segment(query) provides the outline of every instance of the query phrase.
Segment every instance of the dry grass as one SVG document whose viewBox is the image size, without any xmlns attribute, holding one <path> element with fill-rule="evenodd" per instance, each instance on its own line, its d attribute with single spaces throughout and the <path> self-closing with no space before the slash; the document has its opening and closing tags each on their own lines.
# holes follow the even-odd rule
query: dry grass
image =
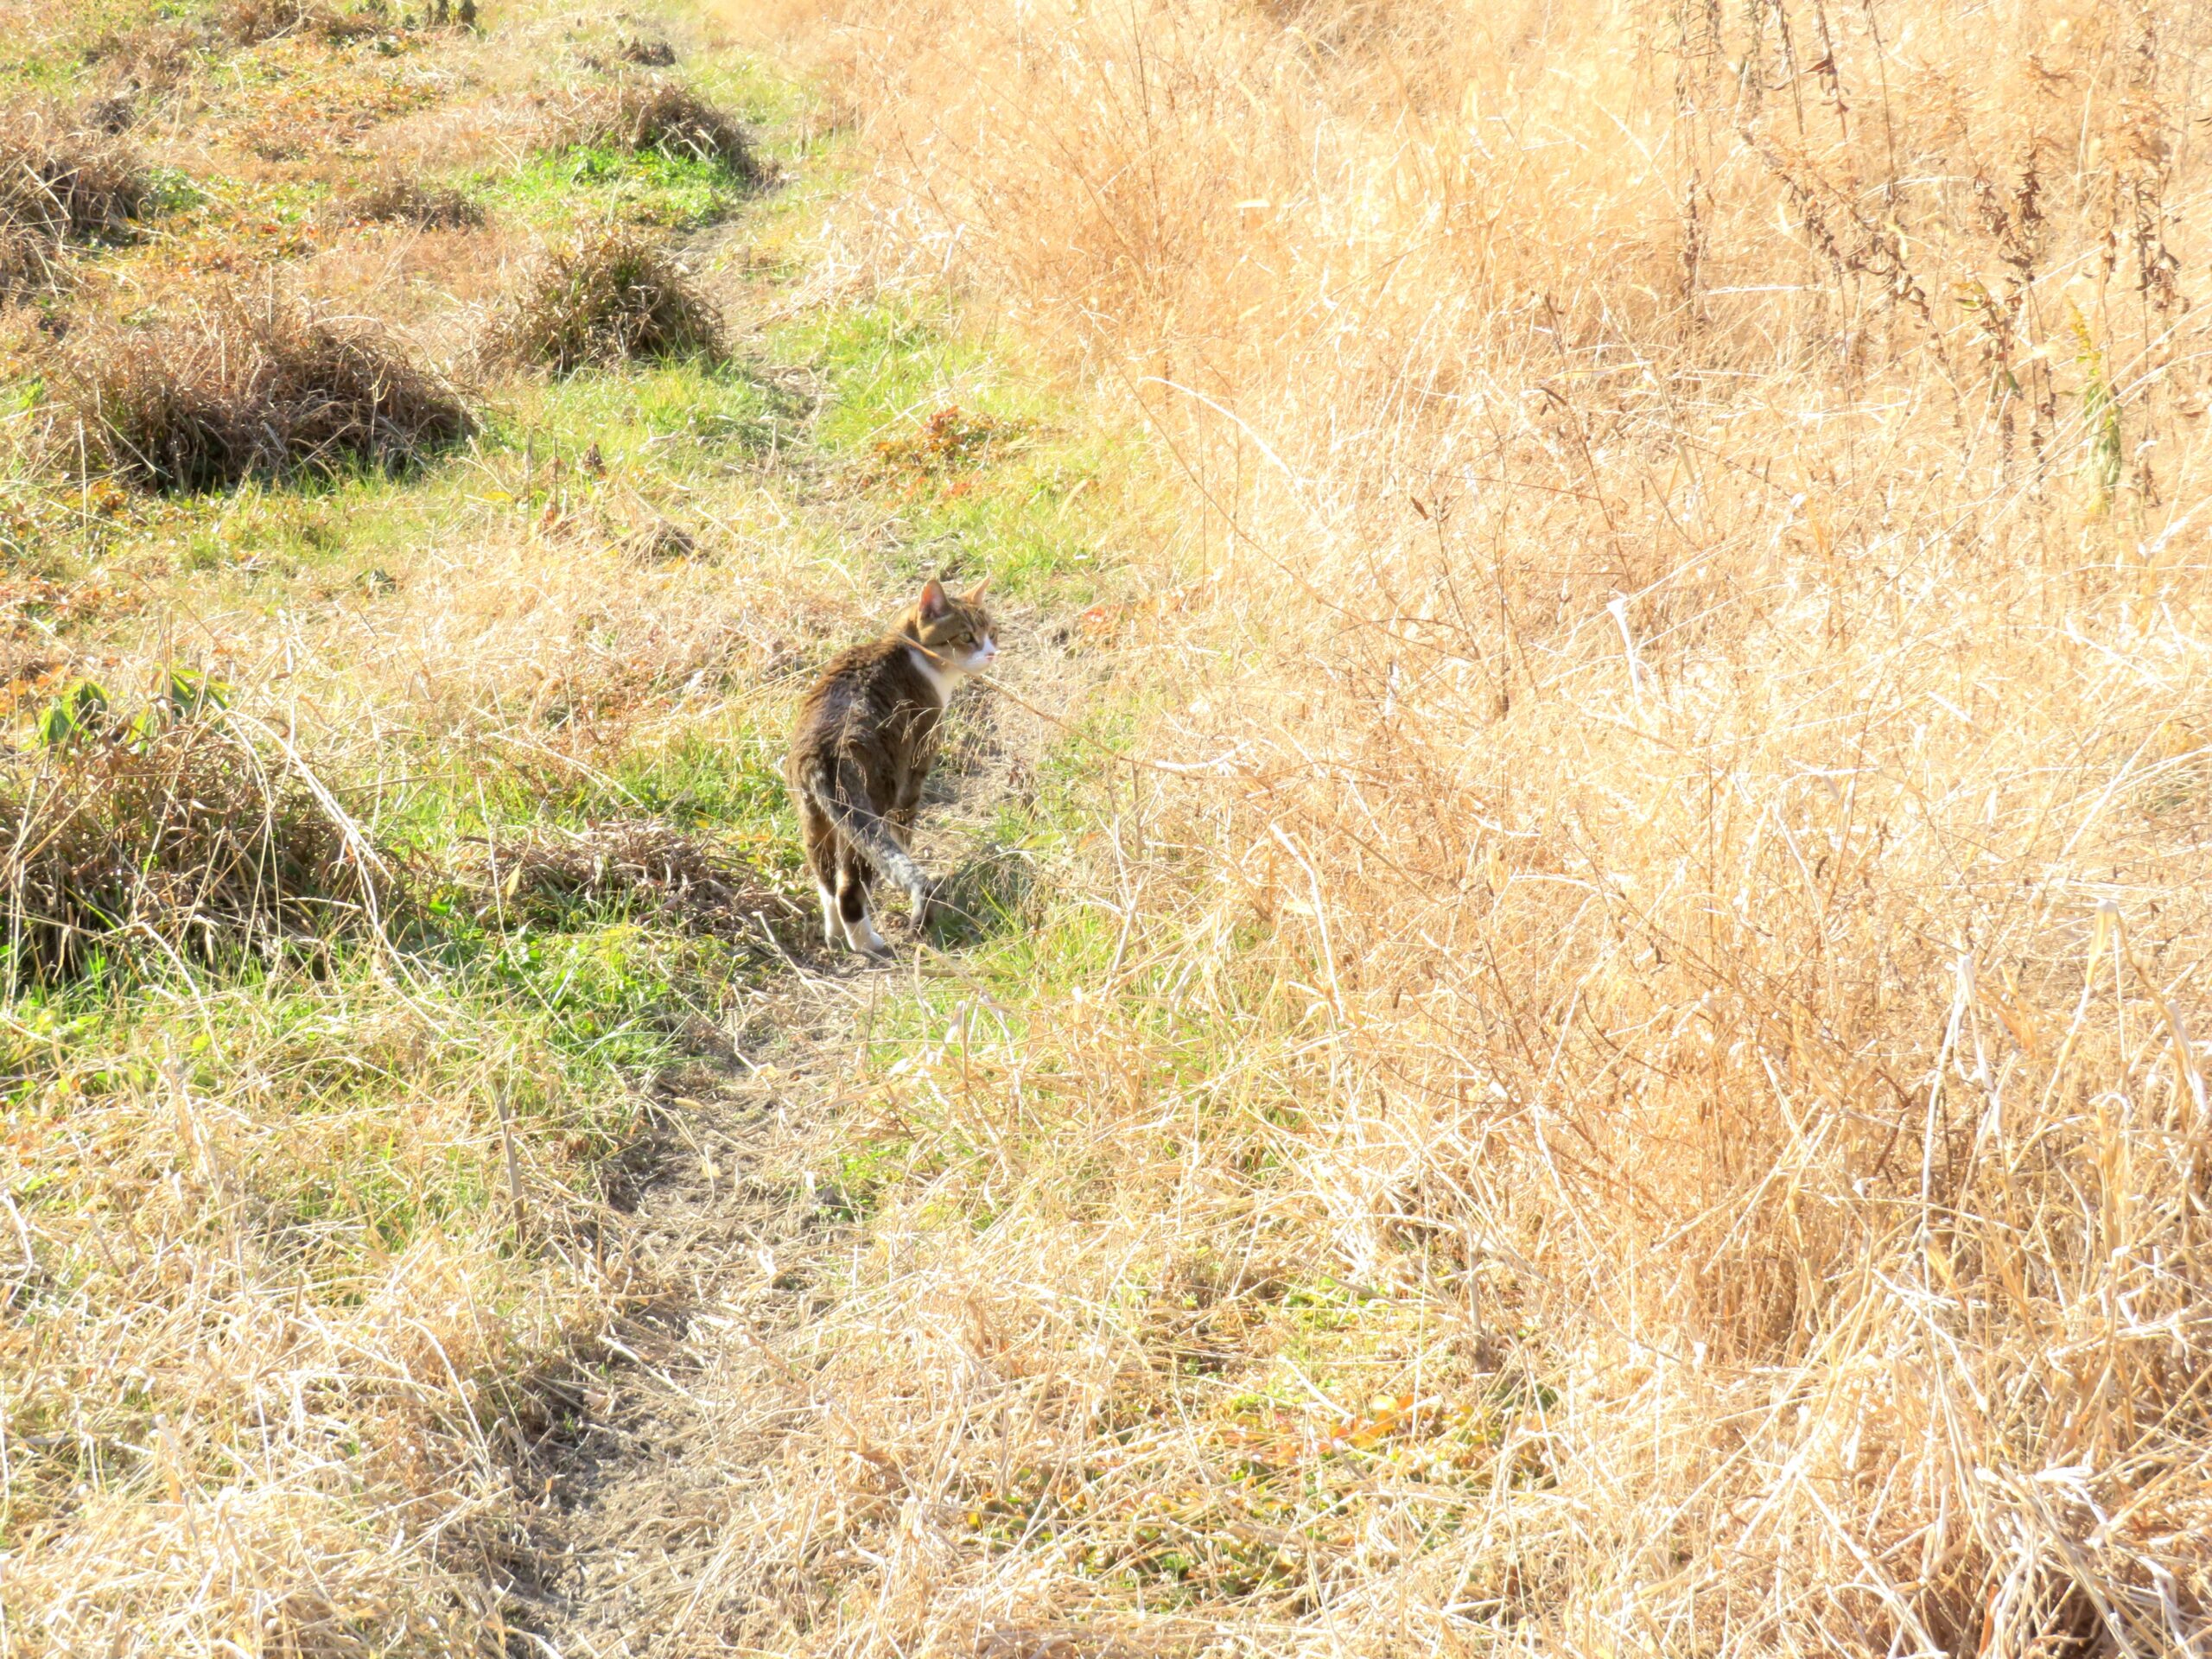
<svg viewBox="0 0 2212 1659">
<path fill-rule="evenodd" d="M 228 487 L 247 479 L 282 480 L 304 472 L 331 475 L 362 466 L 397 472 L 467 436 L 474 420 L 454 391 L 432 372 L 413 362 L 391 336 L 371 322 L 318 317 L 290 302 L 220 292 L 186 311 L 139 327 L 97 321 L 73 331 L 58 360 L 53 384 L 65 435 L 80 431 L 88 456 L 149 490 L 190 492 Z"/>
<path fill-rule="evenodd" d="M 385 866 L 321 783 L 291 758 L 271 759 L 251 744 L 232 717 L 194 715 L 181 721 L 135 731 L 120 721 L 12 766 L 0 786 L 0 881 L 3 881 L 10 994 L 30 981 L 69 977 L 97 962 L 218 962 L 319 941 L 372 924 L 387 898 Z"/>
<path fill-rule="evenodd" d="M 379 175 L 344 195 L 336 205 L 337 213 L 352 222 L 397 223 L 429 231 L 480 228 L 487 220 L 482 205 L 463 191 L 453 187 L 429 184 L 410 174 L 393 169 Z"/>
<path fill-rule="evenodd" d="M 557 143 L 600 146 L 631 153 L 652 151 L 676 157 L 718 162 L 741 178 L 756 182 L 766 176 L 747 136 L 737 119 L 677 81 L 662 77 L 625 75 L 612 80 L 590 84 L 561 100 L 550 125 Z"/>
<path fill-rule="evenodd" d="M 174 90 L 189 79 L 199 65 L 198 35 L 184 23 L 170 21 L 146 23 L 103 35 L 85 50 L 86 60 L 98 67 L 102 80 L 115 92 L 159 95 Z"/>
<path fill-rule="evenodd" d="M 904 1067 L 880 1135 L 904 1151 L 852 1294 L 791 1354 L 817 1419 L 768 1371 L 730 1444 L 754 1461 L 717 1557 L 741 1630 L 808 1651 L 969 1650 L 993 1629 L 1113 1630 L 1219 1651 L 2030 1655 L 2190 1651 L 2212 1629 L 2205 1211 L 2212 631 L 2202 487 L 2207 151 L 2183 67 L 2212 41 L 2198 9 L 2075 4 L 1915 14 L 1799 1 L 1751 9 L 1577 4 L 1270 9 L 871 4 L 743 9 L 791 41 L 804 27 L 859 98 L 878 172 L 846 251 L 878 270 L 944 270 L 1146 415 L 1180 466 L 1192 531 L 1122 637 L 1166 772 L 1120 785 L 1048 944 L 1073 982 L 1012 1022 L 980 996 Z"/>
<path fill-rule="evenodd" d="M 691 558 L 697 551 L 697 538 L 682 525 L 663 518 L 657 518 L 626 533 L 621 539 L 620 549 L 625 557 L 633 562 L 650 566 Z"/>
<path fill-rule="evenodd" d="M 559 374 L 634 360 L 691 357 L 720 358 L 726 349 L 720 311 L 658 242 L 644 232 L 618 228 L 588 234 L 549 253 L 487 341 L 486 353 L 494 359 L 538 365 Z"/>
<path fill-rule="evenodd" d="M 823 981 L 855 1071 L 754 1078 L 764 1121 L 817 1090 L 849 1114 L 791 1203 L 838 1216 L 830 1240 L 747 1239 L 696 1324 L 688 1502 L 645 1515 L 622 1573 L 685 1572 L 633 1649 L 839 1654 L 2166 1655 L 2212 1637 L 2205 1082 L 2212 658 L 2202 489 L 2206 141 L 2190 73 L 2212 25 L 2193 7 L 1492 3 L 741 0 L 779 52 L 817 51 L 871 168 L 793 311 L 829 292 L 950 281 L 1157 435 L 1183 532 L 1080 621 L 1150 766 L 1028 764 L 1007 820 L 1062 849 L 1018 931 L 889 980 Z M 469 870 L 486 983 L 377 953 L 147 996 L 107 1023 L 82 986 L 12 1006 L 0 1370 L 8 1378 L 3 1641 L 27 1652 L 453 1652 L 504 1638 L 494 1586 L 543 1571 L 522 1529 L 550 1421 L 512 1380 L 644 1289 L 620 1228 L 579 1198 L 620 1114 L 568 977 L 602 973 L 671 1013 L 625 918 L 734 882 L 713 855 L 641 817 L 531 837 Z M 423 769 L 607 813 L 636 767 L 773 746 L 776 702 L 868 606 L 842 555 L 912 543 L 887 484 L 964 482 L 1012 446 L 954 413 L 838 467 L 816 519 L 721 454 L 651 499 L 712 530 L 709 556 L 653 562 L 595 469 L 486 445 L 425 534 L 404 520 L 365 588 L 353 565 L 264 590 L 242 558 L 178 607 L 407 791 Z M 552 276 L 507 338 L 556 368 L 715 342 L 652 248 L 613 274 Z M 41 511 L 168 579 L 168 505 L 73 486 Z M 226 531 L 282 523 L 331 558 L 362 521 L 251 492 L 222 505 Z M 782 1324 L 735 1294 L 753 1258 L 794 1305 Z M 525 1113 L 516 1217 L 499 1128 Z M 931 385 L 887 434 L 969 394 Z M 697 1179 L 773 1190 L 751 1158 Z M 597 910 L 615 923 L 567 942 L 554 922 Z M 1009 673 L 1047 655 L 1009 629 Z"/>
<path fill-rule="evenodd" d="M 86 130 L 111 137 L 118 137 L 130 129 L 137 121 L 137 109 L 133 97 L 125 92 L 92 98 L 86 102 L 79 111 L 79 118 Z"/>
<path fill-rule="evenodd" d="M 129 232 L 131 219 L 145 208 L 153 193 L 149 176 L 137 153 L 95 120 L 77 125 L 50 107 L 20 107 L 0 120 L 0 296 L 51 282 L 55 260 L 65 244 L 117 239 Z"/>
<path fill-rule="evenodd" d="M 775 888 L 682 830 L 647 818 L 605 821 L 572 830 L 547 828 L 480 841 L 481 861 L 474 860 L 463 880 L 476 891 L 475 906 L 481 916 L 558 922 L 581 905 L 613 901 L 689 928 L 739 934 L 755 932 L 768 917 L 785 921 L 797 912 Z"/>
<path fill-rule="evenodd" d="M 25 1255 L 1 1268 L 0 1362 L 9 1375 L 9 1549 L 0 1559 L 10 1652 L 56 1659 L 87 1654 L 468 1652 L 500 1626 L 487 1579 L 531 1572 L 529 1546 L 512 1531 L 512 1468 L 527 1455 L 514 1424 L 546 1419 L 511 1379 L 624 1290 L 582 1236 L 594 1210 L 578 1198 L 581 1160 L 602 1155 L 619 1098 L 572 1079 L 540 1036 L 422 984 L 399 997 L 375 974 L 278 971 L 243 985 L 210 976 L 168 1017 L 149 1013 L 104 1030 L 100 1067 L 73 1068 L 21 1020 L 9 1027 L 7 1061 L 31 1108 L 11 1129 L 11 1231 Z M 506 1191 L 502 1109 L 545 1125 L 524 1152 L 528 1228 L 558 1249 L 518 1249 L 513 1211 L 480 1196 Z"/>
<path fill-rule="evenodd" d="M 376 34 L 383 25 L 372 15 L 342 12 L 317 0 L 232 0 L 221 12 L 218 25 L 223 37 L 233 46 L 251 47 L 295 35 L 304 35 L 334 43 Z"/>
<path fill-rule="evenodd" d="M 0 792 L 15 981 L 0 1014 L 0 1066 L 10 1078 L 0 1251 L 0 1648 L 11 1656 L 471 1654 L 505 1650 L 540 1563 L 520 1522 L 543 1491 L 521 1471 L 558 1457 L 564 1412 L 536 1382 L 641 1288 L 594 1174 L 625 1140 L 690 963 L 754 959 L 708 932 L 752 926 L 768 899 L 734 854 L 698 868 L 627 840 L 556 899 L 566 840 L 547 831 L 544 885 L 517 888 L 518 911 L 575 918 L 579 937 L 405 908 L 391 945 L 369 927 L 368 844 L 439 853 L 479 779 L 511 810 L 599 787 L 583 728 L 719 712 L 770 638 L 725 574 L 626 569 L 602 537 L 562 531 L 550 497 L 595 526 L 586 482 L 541 488 L 503 445 L 395 486 L 353 469 L 411 464 L 467 429 L 467 416 L 406 337 L 263 299 L 264 280 L 293 292 L 315 245 L 403 271 L 420 244 L 498 251 L 497 237 L 328 236 L 295 211 L 312 187 L 362 160 L 353 139 L 388 111 L 518 94 L 570 20 L 505 9 L 499 42 L 404 35 L 404 60 L 284 41 L 162 108 L 137 135 L 153 158 L 209 186 L 152 247 L 99 256 L 75 308 L 12 318 L 1 629 L 14 667 Z M 125 686 L 181 648 L 222 664 L 244 713 L 207 715 L 153 737 L 128 725 L 54 751 L 31 747 L 35 691 L 74 671 Z M 1 6 L 14 72 L 69 66 L 92 21 L 40 2 L 36 39 Z M 308 147 L 284 175 L 230 165 L 255 127 Z M 544 386 L 508 385 L 526 425 L 561 417 Z M 448 162 L 482 169 L 527 152 L 471 138 Z M 469 321 L 440 273 L 410 303 Z M 159 499 L 98 476 L 102 463 L 137 481 L 207 494 Z M 220 272 L 252 290 L 247 302 L 190 299 Z M 360 815 L 358 844 L 308 771 Z M 386 289 L 342 309 L 407 315 Z M 73 476 L 79 417 L 92 477 Z M 94 85 L 130 79 L 111 54 Z M 35 326 L 68 327 L 58 355 Z"/>
</svg>

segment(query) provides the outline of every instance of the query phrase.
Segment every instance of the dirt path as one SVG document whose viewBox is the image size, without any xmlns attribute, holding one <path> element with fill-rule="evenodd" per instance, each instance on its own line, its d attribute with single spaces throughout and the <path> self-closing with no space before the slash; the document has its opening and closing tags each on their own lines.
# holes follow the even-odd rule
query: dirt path
<svg viewBox="0 0 2212 1659">
<path fill-rule="evenodd" d="M 628 1212 L 620 1243 L 631 1272 L 652 1294 L 603 1336 L 595 1363 L 554 1389 L 549 1428 L 524 1465 L 525 1479 L 544 1496 L 529 1541 L 535 1584 L 512 1587 L 518 1607 L 508 1650 L 589 1659 L 649 1653 L 712 1612 L 708 1580 L 725 1492 L 740 1475 L 721 1461 L 725 1421 L 743 1405 L 728 1395 L 739 1352 L 772 1350 L 815 1308 L 822 1268 L 850 1227 L 849 1215 L 808 1175 L 808 1153 L 830 1139 L 872 989 L 868 974 L 791 972 L 732 1011 L 728 1026 L 740 1056 L 663 1081 L 650 1132 L 622 1159 Z"/>
<path fill-rule="evenodd" d="M 752 1610 L 730 1608 L 716 1556 L 726 1522 L 791 1412 L 823 1408 L 782 1354 L 837 1293 L 861 1226 L 822 1171 L 866 1113 L 868 1046 L 880 1013 L 923 976 L 963 972 L 957 962 L 889 927 L 899 956 L 887 966 L 869 965 L 783 928 L 781 969 L 753 983 L 717 1015 L 718 1033 L 683 1071 L 653 1080 L 647 1130 L 606 1173 L 613 1216 L 604 1249 L 632 1293 L 569 1375 L 533 1385 L 544 1406 L 541 1432 L 516 1458 L 518 1484 L 540 1499 L 512 1559 L 486 1570 L 508 1605 L 507 1653 L 583 1659 L 728 1651 L 732 1621 L 756 1624 Z M 976 688 L 957 697 L 925 806 L 917 848 L 949 905 L 977 915 L 1014 903 L 1029 874 L 1027 854 L 997 845 L 993 827 L 1004 804 L 1036 788 L 1039 761 L 1058 734 L 1027 710 Z M 1029 607 L 995 601 L 993 614 L 1013 649 L 997 673 L 1045 705 L 1061 702 L 1093 671 L 1068 655 L 1069 628 Z M 906 540 L 897 515 L 815 474 L 819 460 L 804 440 L 770 461 L 834 517 L 850 545 L 893 552 Z M 719 295 L 739 339 L 788 298 L 739 262 Z M 799 429 L 820 414 L 823 389 L 805 372 L 755 367 L 789 397 Z M 749 232 L 747 209 L 689 238 L 685 253 L 702 266 Z"/>
<path fill-rule="evenodd" d="M 782 1353 L 839 1292 L 861 1224 L 821 1170 L 867 1115 L 868 1047 L 881 1013 L 921 976 L 961 973 L 957 962 L 899 934 L 899 957 L 885 967 L 790 940 L 784 967 L 744 990 L 717 1020 L 724 1048 L 655 1082 L 647 1131 L 610 1166 L 605 1180 L 613 1210 L 607 1254 L 637 1289 L 574 1373 L 540 1386 L 545 1426 L 518 1459 L 518 1484 L 543 1497 L 514 1562 L 491 1574 L 511 1604 L 508 1652 L 584 1659 L 728 1651 L 732 1622 L 753 1623 L 753 1611 L 729 1606 L 722 1528 L 790 1412 L 823 1409 Z M 1022 856 L 995 846 L 988 826 L 1000 804 L 1028 786 L 1050 731 L 1019 709 L 976 691 L 956 702 L 950 735 L 918 846 L 953 894 L 1007 890 Z M 1014 630 L 1035 638 L 1028 677 L 1062 676 L 1067 668 L 1033 617 Z"/>
</svg>

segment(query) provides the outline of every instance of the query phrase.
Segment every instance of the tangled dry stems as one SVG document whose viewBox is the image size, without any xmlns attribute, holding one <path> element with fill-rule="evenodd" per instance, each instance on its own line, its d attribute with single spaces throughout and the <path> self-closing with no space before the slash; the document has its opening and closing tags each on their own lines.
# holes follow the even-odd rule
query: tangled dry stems
<svg viewBox="0 0 2212 1659">
<path fill-rule="evenodd" d="M 73 331 L 56 362 L 52 385 L 60 417 L 83 435 L 88 458 L 149 490 L 189 492 L 229 487 L 250 478 L 279 480 L 304 472 L 332 475 L 362 466 L 397 472 L 468 436 L 475 421 L 456 391 L 438 375 L 412 360 L 390 334 L 366 321 L 316 316 L 296 302 L 222 292 L 182 313 L 138 327 L 99 321 Z"/>
<path fill-rule="evenodd" d="M 234 46 L 250 47 L 291 35 L 306 35 L 333 42 L 360 38 L 378 32 L 381 25 L 373 16 L 344 13 L 320 0 L 232 0 L 220 15 L 219 28 L 223 37 Z"/>
<path fill-rule="evenodd" d="M 750 932 L 760 918 L 787 919 L 793 908 L 779 891 L 688 834 L 653 819 L 601 821 L 575 830 L 545 827 L 481 841 L 482 856 L 464 873 L 464 882 L 475 890 L 474 906 L 481 917 L 558 922 L 572 915 L 577 905 L 622 900 L 697 931 Z"/>
<path fill-rule="evenodd" d="M 194 29 L 178 21 L 163 21 L 104 34 L 86 52 L 86 61 L 99 66 L 104 83 L 119 92 L 164 93 L 181 85 L 193 74 L 199 60 L 199 35 Z"/>
<path fill-rule="evenodd" d="M 0 897 L 5 906 L 8 986 L 72 977 L 99 960 L 165 969 L 180 961 L 217 962 L 321 941 L 372 923 L 387 897 L 383 863 L 353 829 L 327 790 L 291 760 L 270 760 L 224 717 L 177 723 L 140 742 L 114 734 L 11 760 L 0 780 Z"/>
<path fill-rule="evenodd" d="M 685 527 L 664 518 L 658 518 L 624 534 L 619 544 L 625 558 L 648 566 L 690 558 L 697 550 L 697 538 Z"/>
<path fill-rule="evenodd" d="M 94 122 L 72 123 L 52 107 L 18 108 L 0 120 L 0 296 L 50 282 L 54 261 L 65 244 L 111 240 L 125 235 L 153 196 L 152 180 L 134 149 Z"/>
<path fill-rule="evenodd" d="M 727 353 L 720 311 L 658 242 L 644 232 L 620 227 L 585 237 L 550 252 L 486 343 L 488 354 L 496 359 L 536 365 L 562 374 L 632 360 L 692 357 L 719 359 Z"/>
<path fill-rule="evenodd" d="M 468 194 L 454 187 L 427 183 L 410 174 L 390 170 L 344 196 L 338 205 L 340 213 L 353 221 L 399 223 L 431 230 L 469 229 L 483 226 L 487 221 L 483 206 Z"/>
<path fill-rule="evenodd" d="M 95 97 L 86 101 L 80 111 L 80 122 L 86 130 L 110 137 L 118 137 L 129 130 L 137 121 L 137 108 L 134 98 L 126 92 Z"/>
</svg>

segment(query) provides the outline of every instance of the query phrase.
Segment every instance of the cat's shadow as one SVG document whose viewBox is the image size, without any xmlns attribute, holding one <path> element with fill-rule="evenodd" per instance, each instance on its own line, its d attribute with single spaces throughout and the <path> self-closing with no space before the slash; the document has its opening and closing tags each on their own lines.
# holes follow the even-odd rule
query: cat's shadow
<svg viewBox="0 0 2212 1659">
<path fill-rule="evenodd" d="M 979 944 L 1020 925 L 1037 882 L 1032 854 L 1018 848 L 987 844 L 976 849 L 937 886 L 932 909 L 932 931 L 940 947 L 952 948 Z"/>
</svg>

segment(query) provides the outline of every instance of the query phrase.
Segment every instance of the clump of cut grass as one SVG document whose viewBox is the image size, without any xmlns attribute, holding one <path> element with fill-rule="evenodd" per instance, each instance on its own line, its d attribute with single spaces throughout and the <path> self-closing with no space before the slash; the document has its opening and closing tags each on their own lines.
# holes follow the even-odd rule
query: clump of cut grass
<svg viewBox="0 0 2212 1659">
<path fill-rule="evenodd" d="M 8 985 L 70 978 L 99 959 L 214 961 L 325 938 L 371 924 L 385 898 L 384 866 L 320 785 L 292 762 L 267 758 L 225 716 L 201 710 L 174 722 L 139 722 L 130 731 L 92 718 L 96 702 L 77 698 L 67 740 L 10 760 L 0 772 L 0 906 L 4 906 Z"/>
<path fill-rule="evenodd" d="M 118 239 L 128 232 L 131 219 L 144 209 L 153 195 L 152 181 L 137 154 L 113 133 L 66 120 L 52 108 L 33 108 L 0 120 L 0 293 L 51 281 L 54 258 L 64 244 Z"/>
<path fill-rule="evenodd" d="M 718 309 L 658 243 L 637 231 L 617 229 L 586 237 L 551 253 L 491 338 L 487 352 L 497 359 L 539 365 L 560 374 L 632 360 L 696 357 L 716 360 L 727 353 L 722 321 Z"/>
<path fill-rule="evenodd" d="M 176 22 L 155 22 L 103 35 L 84 52 L 86 62 L 98 66 L 102 79 L 110 86 L 131 92 L 161 93 L 173 89 L 189 77 L 199 60 L 195 33 Z"/>
<path fill-rule="evenodd" d="M 381 174 L 338 202 L 339 213 L 353 222 L 401 223 L 423 229 L 464 229 L 481 226 L 487 219 L 482 205 L 466 193 L 454 187 L 428 184 L 407 174 L 396 171 Z"/>
<path fill-rule="evenodd" d="M 657 152 L 672 157 L 715 162 L 747 182 L 760 182 L 766 175 L 746 130 L 736 118 L 675 80 L 658 76 L 626 77 L 589 86 L 571 96 L 553 124 L 558 143 L 601 147 L 631 153 Z"/>
<path fill-rule="evenodd" d="M 143 487 L 162 492 L 196 492 L 232 486 L 250 478 L 280 480 L 302 474 L 335 474 L 363 467 L 398 473 L 468 435 L 474 418 L 455 391 L 439 376 L 410 359 L 389 334 L 365 321 L 318 318 L 294 302 L 263 302 L 226 293 L 182 315 L 136 328 L 103 322 L 73 332 L 51 378 L 59 408 L 81 428 L 88 456 Z"/>
<path fill-rule="evenodd" d="M 618 48 L 616 55 L 622 61 L 644 67 L 662 68 L 673 67 L 678 59 L 673 47 L 664 40 L 638 38 L 625 40 Z"/>
<path fill-rule="evenodd" d="M 658 518 L 632 531 L 622 538 L 620 550 L 626 559 L 640 564 L 662 564 L 689 558 L 697 551 L 696 537 L 688 529 L 667 518 Z"/>
<path fill-rule="evenodd" d="M 465 872 L 464 884 L 476 889 L 478 913 L 556 922 L 582 905 L 620 900 L 700 931 L 752 931 L 758 918 L 788 918 L 798 912 L 778 889 L 717 857 L 698 840 L 665 823 L 648 819 L 616 819 L 590 824 L 579 830 L 537 828 L 505 842 L 492 836 L 481 842 L 482 861 Z"/>
<path fill-rule="evenodd" d="M 219 26 L 223 37 L 236 47 L 251 47 L 287 36 L 303 34 L 331 42 L 356 39 L 378 32 L 380 25 L 372 16 L 341 13 L 318 0 L 232 0 L 221 15 Z"/>
<path fill-rule="evenodd" d="M 133 98 L 127 93 L 115 93 L 94 98 L 86 103 L 80 113 L 80 124 L 86 130 L 112 137 L 126 133 L 137 121 L 137 110 Z"/>
</svg>

